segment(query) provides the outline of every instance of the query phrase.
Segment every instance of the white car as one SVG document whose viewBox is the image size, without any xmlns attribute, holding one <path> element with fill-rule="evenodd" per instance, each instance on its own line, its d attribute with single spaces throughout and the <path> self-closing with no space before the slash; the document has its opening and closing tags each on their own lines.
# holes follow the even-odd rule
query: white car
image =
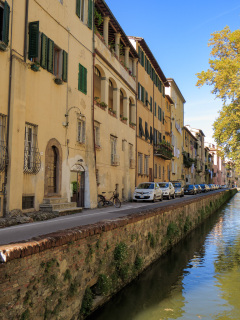
<svg viewBox="0 0 240 320">
<path fill-rule="evenodd" d="M 157 183 L 151 182 L 143 182 L 145 183 L 140 183 L 135 189 L 133 196 L 133 201 L 142 200 L 154 201 L 158 199 L 161 201 L 163 200 L 163 195 L 162 191 Z"/>
<path fill-rule="evenodd" d="M 170 200 L 172 196 L 173 199 L 175 199 L 175 190 L 172 183 L 170 182 L 158 182 L 159 186 L 163 193 L 163 198 L 168 198 L 166 199 Z"/>
</svg>

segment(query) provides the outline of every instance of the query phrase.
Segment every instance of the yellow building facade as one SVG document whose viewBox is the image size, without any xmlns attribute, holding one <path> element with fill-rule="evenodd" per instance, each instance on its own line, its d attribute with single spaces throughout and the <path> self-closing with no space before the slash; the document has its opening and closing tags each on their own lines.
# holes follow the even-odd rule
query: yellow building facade
<svg viewBox="0 0 240 320">
<path fill-rule="evenodd" d="M 95 35 L 94 42 L 95 46 L 94 69 L 94 122 L 96 154 L 96 163 L 98 194 L 105 192 L 110 196 L 112 191 L 117 190 L 121 200 L 131 200 L 135 186 L 136 136 L 136 76 L 138 55 L 127 37 L 108 7 L 104 1 L 96 1 L 95 6 Z"/>
<path fill-rule="evenodd" d="M 137 152 L 136 150 L 137 159 L 136 185 L 142 182 L 151 181 L 159 182 L 162 181 L 169 181 L 170 162 L 172 151 L 170 141 L 170 104 L 165 94 L 165 87 L 169 85 L 166 78 L 151 51 L 143 38 L 135 37 L 129 37 L 129 38 L 137 52 L 139 57 L 137 77 L 138 84 L 137 93 Z"/>
<path fill-rule="evenodd" d="M 55 198 L 62 199 L 67 203 L 74 201 L 74 193 L 78 193 L 77 201 L 79 206 L 90 207 L 95 207 L 97 203 L 96 195 L 97 191 L 93 138 L 92 108 L 93 104 L 92 92 L 93 72 L 93 46 L 92 42 L 93 26 L 92 14 L 93 6 L 92 1 L 83 1 L 81 7 L 79 1 L 67 1 L 31 0 L 26 2 L 26 6 L 20 1 L 0 1 L 4 16 L 9 5 L 8 19 L 8 41 L 4 50 L 4 43 L 1 39 L 0 62 L 1 69 L 0 82 L 0 90 L 1 102 L 0 107 L 1 119 L 5 119 L 5 139 L 4 143 L 8 151 L 7 159 L 2 156 L 1 163 L 6 162 L 1 177 L 4 185 L 1 196 L 2 200 L 1 215 L 14 209 L 26 210 L 31 209 L 38 210 L 44 199 L 51 199 Z"/>
<path fill-rule="evenodd" d="M 197 157 L 197 140 L 194 135 L 190 132 L 186 126 L 184 126 L 183 129 L 183 166 L 184 184 L 195 184 L 195 174 L 196 176 L 195 169 L 195 164 Z"/>
<path fill-rule="evenodd" d="M 171 181 L 184 181 L 183 157 L 182 153 L 183 151 L 183 135 L 182 131 L 184 126 L 184 103 L 186 102 L 181 92 L 174 79 L 168 78 L 168 82 L 170 86 L 166 88 L 166 92 L 171 98 L 174 102 L 171 109 L 171 142 L 173 147 L 174 153 L 174 157 L 171 162 Z"/>
</svg>

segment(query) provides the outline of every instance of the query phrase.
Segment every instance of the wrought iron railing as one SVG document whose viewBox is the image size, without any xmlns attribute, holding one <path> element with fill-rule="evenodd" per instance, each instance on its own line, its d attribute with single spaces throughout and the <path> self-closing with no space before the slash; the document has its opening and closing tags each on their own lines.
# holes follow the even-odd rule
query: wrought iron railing
<svg viewBox="0 0 240 320">
<path fill-rule="evenodd" d="M 36 174 L 40 171 L 41 167 L 41 157 L 38 148 L 25 146 L 24 153 L 24 173 L 32 174 Z"/>
<path fill-rule="evenodd" d="M 7 148 L 4 142 L 2 140 L 0 143 L 0 172 L 3 172 L 5 170 L 6 166 L 8 163 L 8 155 Z"/>
<path fill-rule="evenodd" d="M 159 145 L 155 147 L 154 148 L 154 155 L 160 157 L 164 159 L 169 160 L 173 158 L 173 151 L 171 146 L 166 145 L 162 144 L 163 145 Z"/>
</svg>

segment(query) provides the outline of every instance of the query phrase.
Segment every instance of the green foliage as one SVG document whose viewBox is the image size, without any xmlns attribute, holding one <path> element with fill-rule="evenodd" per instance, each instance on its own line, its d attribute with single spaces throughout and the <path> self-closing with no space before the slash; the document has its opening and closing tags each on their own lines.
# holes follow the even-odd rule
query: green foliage
<svg viewBox="0 0 240 320">
<path fill-rule="evenodd" d="M 100 274 L 98 279 L 97 286 L 98 291 L 99 289 L 100 294 L 107 295 L 108 295 L 111 290 L 112 284 L 111 278 L 108 278 L 110 277 L 104 274 Z"/>
<path fill-rule="evenodd" d="M 170 222 L 167 229 L 167 236 L 170 238 L 174 238 L 172 237 L 178 236 L 179 232 L 179 229 L 177 225 L 175 224 L 177 223 L 171 222 Z"/>
<path fill-rule="evenodd" d="M 126 244 L 124 242 L 120 242 L 120 243 L 116 245 L 114 252 L 114 259 L 117 266 L 121 266 L 127 258 L 128 256 L 128 248 Z"/>
<path fill-rule="evenodd" d="M 85 259 L 85 262 L 88 263 L 91 261 L 94 251 L 91 245 L 89 245 L 89 250 Z"/>
<path fill-rule="evenodd" d="M 68 291 L 68 295 L 69 297 L 73 297 L 77 292 L 77 288 L 78 286 L 76 281 L 71 283 Z"/>
<path fill-rule="evenodd" d="M 30 318 L 30 313 L 28 309 L 24 311 L 21 316 L 20 320 L 29 320 Z"/>
<path fill-rule="evenodd" d="M 148 234 L 148 241 L 150 242 L 150 246 L 151 248 L 155 248 L 156 244 L 156 240 L 154 236 L 150 231 Z"/>
<path fill-rule="evenodd" d="M 186 233 L 191 229 L 192 225 L 192 223 L 189 217 L 187 217 L 185 221 L 184 228 L 184 232 Z"/>
<path fill-rule="evenodd" d="M 231 32 L 230 28 L 226 26 L 223 30 L 213 33 L 209 41 L 209 45 L 212 49 L 210 54 L 212 58 L 209 61 L 210 68 L 206 71 L 197 74 L 198 79 L 197 86 L 200 87 L 205 84 L 213 86 L 212 93 L 224 101 L 223 107 L 213 125 L 214 129 L 214 137 L 220 149 L 219 153 L 235 161 L 237 167 L 240 168 L 240 146 L 239 142 L 240 138 L 238 131 L 240 127 L 240 88 L 239 84 L 240 80 L 240 60 L 239 56 L 240 48 L 240 29 Z"/>
<path fill-rule="evenodd" d="M 91 287 L 87 287 L 84 294 L 81 307 L 80 314 L 84 316 L 88 316 L 90 313 L 93 303 L 93 294 L 91 289 L 89 288 Z"/>
<path fill-rule="evenodd" d="M 142 258 L 137 254 L 136 258 L 135 259 L 134 266 L 137 271 L 141 270 L 141 269 L 143 265 L 143 258 Z"/>
</svg>

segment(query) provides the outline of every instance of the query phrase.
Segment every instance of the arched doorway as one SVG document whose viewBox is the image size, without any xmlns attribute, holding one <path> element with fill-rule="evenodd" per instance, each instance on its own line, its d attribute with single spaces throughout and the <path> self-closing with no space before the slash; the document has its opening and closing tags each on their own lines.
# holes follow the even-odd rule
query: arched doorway
<svg viewBox="0 0 240 320">
<path fill-rule="evenodd" d="M 55 139 L 51 139 L 48 143 L 46 148 L 45 165 L 45 184 L 44 182 L 45 190 L 45 197 L 57 196 L 61 196 L 61 187 L 62 165 L 62 155 L 61 146 L 59 142 Z"/>
<path fill-rule="evenodd" d="M 85 170 L 83 166 L 79 163 L 76 163 L 71 169 L 70 175 L 71 193 L 71 202 L 75 202 L 77 203 L 77 207 L 84 207 L 85 205 Z"/>
</svg>

